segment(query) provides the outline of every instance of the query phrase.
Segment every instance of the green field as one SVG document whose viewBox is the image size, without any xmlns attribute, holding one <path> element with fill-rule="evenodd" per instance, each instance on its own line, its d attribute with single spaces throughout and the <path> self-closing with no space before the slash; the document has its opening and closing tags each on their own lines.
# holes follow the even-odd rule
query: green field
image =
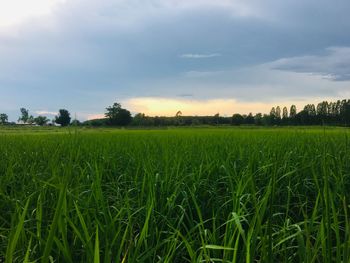
<svg viewBox="0 0 350 263">
<path fill-rule="evenodd" d="M 268 128 L 208 128 L 153 130 L 123 130 L 103 129 L 94 130 L 33 129 L 0 129 L 0 262 L 199 262 L 350 262 L 350 159 L 349 130 L 338 128 Z"/>
</svg>

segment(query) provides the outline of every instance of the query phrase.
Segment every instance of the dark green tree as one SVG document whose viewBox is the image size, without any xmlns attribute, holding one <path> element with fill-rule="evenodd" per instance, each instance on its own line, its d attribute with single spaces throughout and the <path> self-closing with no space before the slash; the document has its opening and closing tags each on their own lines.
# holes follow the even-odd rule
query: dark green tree
<svg viewBox="0 0 350 263">
<path fill-rule="evenodd" d="M 319 123 L 321 124 L 325 124 L 328 120 L 329 114 L 329 105 L 327 101 L 323 101 L 317 105 L 317 109 L 316 111 Z"/>
<path fill-rule="evenodd" d="M 179 109 L 179 112 L 178 110 L 175 116 L 176 121 L 175 124 L 177 125 L 181 125 L 183 124 L 182 117 L 182 113 Z M 159 120 L 155 121 L 158 123 L 159 123 Z"/>
<path fill-rule="evenodd" d="M 217 112 L 214 116 L 214 120 L 216 125 L 218 125 L 220 120 L 220 114 L 218 113 Z"/>
<path fill-rule="evenodd" d="M 282 111 L 282 115 L 281 124 L 283 125 L 287 125 L 289 121 L 288 116 L 288 111 L 287 107 L 283 107 Z"/>
<path fill-rule="evenodd" d="M 64 109 L 60 109 L 59 112 L 58 116 L 55 117 L 55 123 L 59 124 L 64 127 L 69 125 L 71 120 L 70 114 L 68 110 Z"/>
<path fill-rule="evenodd" d="M 8 121 L 8 115 L 4 113 L 1 113 L 0 116 L 0 124 L 6 124 Z"/>
<path fill-rule="evenodd" d="M 143 126 L 145 122 L 146 117 L 144 113 L 137 113 L 133 118 L 132 123 L 133 125 L 138 126 Z"/>
<path fill-rule="evenodd" d="M 345 124 L 348 126 L 350 126 L 350 98 L 347 102 L 346 106 L 345 107 Z"/>
<path fill-rule="evenodd" d="M 72 126 L 80 126 L 82 124 L 78 119 L 74 119 L 71 123 Z"/>
<path fill-rule="evenodd" d="M 263 117 L 262 113 L 257 113 L 254 117 L 254 121 L 255 125 L 262 125 L 263 123 L 262 121 Z"/>
<path fill-rule="evenodd" d="M 316 112 L 315 105 L 313 104 L 308 104 L 306 105 L 305 105 L 303 110 L 301 114 L 298 116 L 303 119 L 302 120 L 303 124 L 308 125 L 316 124 L 317 120 L 316 119 Z"/>
<path fill-rule="evenodd" d="M 34 117 L 30 116 L 29 115 L 29 110 L 24 108 L 20 108 L 21 116 L 19 117 L 18 122 L 21 122 L 25 124 L 29 122 L 28 121 L 32 119 Z"/>
<path fill-rule="evenodd" d="M 292 105 L 290 109 L 290 118 L 295 118 L 296 114 L 297 114 L 297 110 L 295 105 Z"/>
<path fill-rule="evenodd" d="M 273 108 L 270 110 L 270 116 L 275 118 L 276 116 L 276 111 L 275 107 L 271 107 Z"/>
<path fill-rule="evenodd" d="M 281 111 L 280 106 L 277 106 L 275 111 L 276 113 L 276 117 L 277 119 L 281 119 Z"/>
<path fill-rule="evenodd" d="M 317 106 L 317 115 L 325 117 L 328 115 L 328 111 L 329 107 L 328 106 L 328 102 L 326 101 L 324 101 L 320 103 Z"/>
<path fill-rule="evenodd" d="M 277 116 L 275 107 L 272 107 L 271 111 L 270 109 L 270 113 L 269 117 L 270 115 L 270 119 L 269 121 L 271 125 L 275 125 L 277 122 Z"/>
<path fill-rule="evenodd" d="M 283 119 L 287 119 L 288 117 L 288 111 L 287 107 L 283 107 L 282 116 Z"/>
<path fill-rule="evenodd" d="M 46 125 L 50 120 L 45 116 L 39 116 L 35 118 L 34 119 L 34 123 L 40 126 Z"/>
<path fill-rule="evenodd" d="M 131 123 L 132 119 L 130 111 L 127 110 L 122 108 L 120 103 L 114 103 L 113 106 L 108 107 L 106 108 L 107 112 L 106 111 L 105 115 L 108 119 L 108 123 L 109 125 L 122 126 L 127 125 Z"/>
<path fill-rule="evenodd" d="M 350 126 L 350 100 L 343 100 L 342 103 L 342 107 L 340 117 L 342 124 L 344 124 L 346 126 Z"/>
<path fill-rule="evenodd" d="M 35 118 L 31 115 L 30 115 L 27 121 L 27 123 L 31 125 L 35 123 Z"/>
<path fill-rule="evenodd" d="M 249 125 L 255 124 L 254 123 L 254 117 L 252 113 L 250 113 L 246 116 L 245 120 L 245 123 Z"/>
<path fill-rule="evenodd" d="M 232 125 L 238 125 L 236 126 L 243 124 L 244 122 L 244 117 L 241 115 L 237 113 L 238 114 L 234 114 L 232 117 Z"/>
</svg>

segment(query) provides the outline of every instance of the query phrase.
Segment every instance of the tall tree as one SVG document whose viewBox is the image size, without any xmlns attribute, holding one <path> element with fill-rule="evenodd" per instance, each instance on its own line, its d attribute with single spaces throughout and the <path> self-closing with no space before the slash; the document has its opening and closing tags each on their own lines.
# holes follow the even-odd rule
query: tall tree
<svg viewBox="0 0 350 263">
<path fill-rule="evenodd" d="M 346 106 L 345 107 L 345 124 L 346 126 L 350 126 L 350 98 L 347 102 Z"/>
<path fill-rule="evenodd" d="M 64 109 L 60 109 L 59 112 L 58 116 L 55 117 L 55 123 L 59 124 L 64 127 L 69 125 L 71 120 L 70 114 L 68 110 Z"/>
<path fill-rule="evenodd" d="M 281 111 L 280 106 L 277 106 L 276 109 L 276 117 L 277 119 L 281 119 Z"/>
<path fill-rule="evenodd" d="M 182 116 L 182 112 L 180 110 L 178 111 L 177 112 L 175 116 L 177 117 L 181 117 Z"/>
<path fill-rule="evenodd" d="M 344 126 L 349 126 L 350 124 L 350 100 L 346 101 L 347 100 L 343 100 L 342 103 L 342 107 L 340 117 L 342 124 L 346 125 Z"/>
<path fill-rule="evenodd" d="M 21 115 L 18 120 L 18 122 L 27 123 L 28 123 L 28 120 L 30 120 L 29 111 L 29 110 L 24 108 L 20 108 Z"/>
<path fill-rule="evenodd" d="M 217 112 L 214 116 L 214 120 L 216 125 L 220 124 L 219 123 L 220 118 L 220 114 L 218 113 Z"/>
<path fill-rule="evenodd" d="M 6 124 L 8 121 L 8 115 L 4 113 L 1 113 L 0 116 L 0 124 Z"/>
<path fill-rule="evenodd" d="M 176 120 L 175 124 L 177 125 L 181 125 L 183 124 L 182 117 L 182 113 L 179 109 L 179 112 L 178 110 L 175 116 L 175 120 Z M 159 122 L 158 119 L 157 121 Z"/>
<path fill-rule="evenodd" d="M 272 117 L 276 117 L 276 111 L 275 107 L 272 107 L 271 111 L 270 112 L 270 116 Z"/>
<path fill-rule="evenodd" d="M 106 108 L 107 112 L 106 111 L 105 115 L 108 119 L 108 124 L 120 126 L 127 125 L 132 121 L 132 119 L 130 111 L 127 110 L 122 108 L 120 103 L 114 103 L 113 105 Z"/>
<path fill-rule="evenodd" d="M 318 119 L 320 124 L 322 123 L 323 124 L 327 122 L 328 120 L 329 114 L 329 106 L 327 101 L 323 101 L 317 105 L 317 107 L 316 111 Z"/>
<path fill-rule="evenodd" d="M 295 105 L 292 105 L 290 109 L 290 118 L 295 118 L 296 114 L 297 114 L 297 110 Z"/>
<path fill-rule="evenodd" d="M 326 101 L 324 101 L 320 103 L 317 106 L 317 115 L 324 117 L 326 117 L 328 114 L 328 102 Z"/>
<path fill-rule="evenodd" d="M 302 118 L 303 125 L 304 124 L 309 125 L 317 123 L 316 122 L 316 112 L 314 104 L 309 104 L 305 105 L 302 113 L 298 116 Z"/>
<path fill-rule="evenodd" d="M 288 112 L 287 107 L 283 107 L 282 117 L 283 119 L 287 119 L 288 117 Z"/>
<path fill-rule="evenodd" d="M 270 110 L 269 120 L 269 124 L 274 125 L 276 124 L 277 120 L 276 114 L 276 110 L 275 107 L 271 107 L 273 108 Z"/>
</svg>

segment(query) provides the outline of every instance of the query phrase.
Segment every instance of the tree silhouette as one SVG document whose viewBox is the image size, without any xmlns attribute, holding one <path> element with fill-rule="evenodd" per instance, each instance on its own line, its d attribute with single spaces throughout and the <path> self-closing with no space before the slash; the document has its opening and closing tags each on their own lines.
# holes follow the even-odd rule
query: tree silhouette
<svg viewBox="0 0 350 263">
<path fill-rule="evenodd" d="M 131 113 L 127 110 L 122 108 L 120 103 L 115 103 L 111 106 L 106 108 L 107 112 L 106 111 L 105 115 L 108 119 L 108 124 L 110 125 L 114 125 L 119 126 L 128 125 L 132 120 Z"/>
<path fill-rule="evenodd" d="M 45 116 L 39 116 L 35 118 L 34 119 L 34 123 L 40 126 L 46 125 L 50 120 Z"/>
<path fill-rule="evenodd" d="M 32 115 L 30 118 L 29 114 L 29 110 L 24 108 L 20 108 L 21 116 L 20 118 L 19 116 L 18 122 L 21 122 L 25 124 L 28 123 L 29 120 L 32 119 Z"/>
<path fill-rule="evenodd" d="M 60 109 L 59 112 L 58 116 L 55 117 L 55 123 L 59 124 L 63 127 L 68 126 L 70 123 L 71 119 L 69 111 L 65 109 Z"/>
<path fill-rule="evenodd" d="M 287 107 L 283 107 L 282 116 L 283 119 L 287 119 L 288 117 L 288 112 Z"/>
<path fill-rule="evenodd" d="M 243 116 L 237 113 L 238 114 L 234 114 L 232 117 L 232 124 L 235 125 L 240 125 L 244 123 L 244 119 Z"/>
<path fill-rule="evenodd" d="M 293 118 L 296 116 L 297 112 L 296 106 L 294 105 L 292 105 L 290 109 L 290 117 Z"/>
<path fill-rule="evenodd" d="M 6 124 L 8 121 L 8 115 L 4 113 L 1 113 L 0 116 L 0 124 Z"/>
<path fill-rule="evenodd" d="M 281 119 L 281 111 L 280 106 L 277 106 L 276 109 L 276 117 L 277 119 Z"/>
</svg>

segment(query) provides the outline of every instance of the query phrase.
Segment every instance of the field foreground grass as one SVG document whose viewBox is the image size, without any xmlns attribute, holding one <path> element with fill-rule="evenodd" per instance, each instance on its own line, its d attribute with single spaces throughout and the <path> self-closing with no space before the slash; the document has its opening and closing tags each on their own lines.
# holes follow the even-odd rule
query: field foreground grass
<svg viewBox="0 0 350 263">
<path fill-rule="evenodd" d="M 190 262 L 350 262 L 350 152 L 348 139 L 350 132 L 344 129 L 291 129 L 178 129 L 151 131 L 110 130 L 30 133 L 12 132 L 0 132 L 0 262 Z"/>
</svg>

